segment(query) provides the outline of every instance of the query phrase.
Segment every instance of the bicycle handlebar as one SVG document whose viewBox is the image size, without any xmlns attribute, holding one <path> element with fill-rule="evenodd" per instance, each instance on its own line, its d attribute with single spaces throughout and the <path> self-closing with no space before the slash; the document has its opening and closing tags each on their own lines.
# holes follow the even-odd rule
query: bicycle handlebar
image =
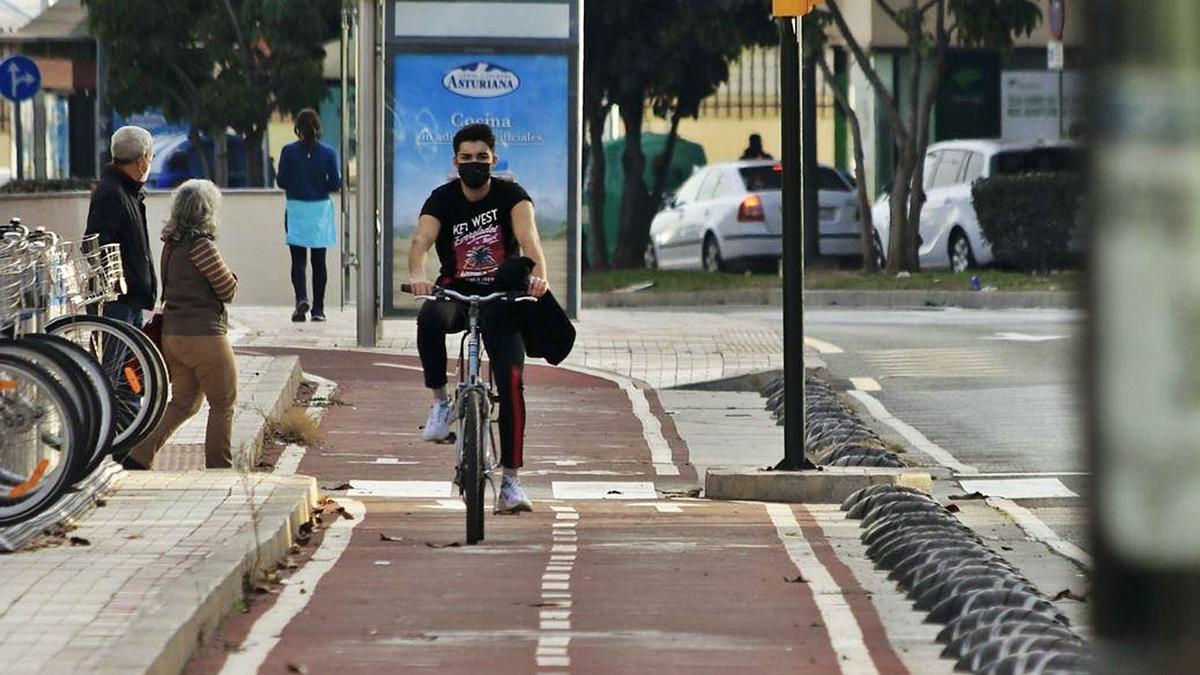
<svg viewBox="0 0 1200 675">
<path fill-rule="evenodd" d="M 536 297 L 529 295 L 519 295 L 507 292 L 495 292 L 485 295 L 464 295 L 453 290 L 434 285 L 434 295 L 424 296 L 414 296 L 420 299 L 431 300 L 451 300 L 471 304 L 484 305 L 499 300 L 511 302 L 523 302 L 538 301 Z M 400 286 L 401 292 L 411 293 L 411 285 L 406 283 Z"/>
</svg>

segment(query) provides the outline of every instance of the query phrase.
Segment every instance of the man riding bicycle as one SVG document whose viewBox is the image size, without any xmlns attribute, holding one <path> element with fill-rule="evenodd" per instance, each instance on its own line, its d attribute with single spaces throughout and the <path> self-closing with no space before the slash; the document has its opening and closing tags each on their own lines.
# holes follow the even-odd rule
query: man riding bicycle
<svg viewBox="0 0 1200 675">
<path fill-rule="evenodd" d="M 470 124 L 460 129 L 453 138 L 454 163 L 460 177 L 435 189 L 423 206 L 409 252 L 410 288 L 412 295 L 432 295 L 434 284 L 426 278 L 425 265 L 429 248 L 435 245 L 442 266 L 435 284 L 466 294 L 490 293 L 497 271 L 506 259 L 523 254 L 534 262 L 527 292 L 538 299 L 548 291 L 545 261 L 535 222 L 532 199 L 518 183 L 491 178 L 491 168 L 497 164 L 494 133 L 486 124 Z M 504 321 L 506 313 L 517 311 L 510 303 L 496 303 L 482 308 L 483 339 L 499 394 L 500 445 L 503 474 L 498 510 L 504 512 L 532 511 L 532 505 L 518 482 L 518 471 L 522 464 L 525 415 L 523 372 L 525 346 L 514 321 Z M 422 433 L 425 441 L 442 441 L 448 438 L 453 410 L 447 390 L 446 335 L 467 329 L 467 307 L 455 302 L 425 302 L 418 313 L 418 347 L 426 384 L 435 398 Z"/>
</svg>

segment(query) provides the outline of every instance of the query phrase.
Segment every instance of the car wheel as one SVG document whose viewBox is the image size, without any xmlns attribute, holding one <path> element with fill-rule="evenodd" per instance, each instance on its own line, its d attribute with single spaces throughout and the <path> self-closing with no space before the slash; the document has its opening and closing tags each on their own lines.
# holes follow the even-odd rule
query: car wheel
<svg viewBox="0 0 1200 675">
<path fill-rule="evenodd" d="M 719 244 L 712 233 L 707 233 L 703 244 L 702 255 L 704 270 L 712 273 L 724 271 L 726 263 L 722 260 Z"/>
<path fill-rule="evenodd" d="M 656 270 L 658 269 L 658 261 L 656 252 L 652 243 L 648 243 L 644 255 L 644 264 L 647 269 Z"/>
<path fill-rule="evenodd" d="M 960 230 L 956 229 L 952 234 L 949 241 L 949 254 L 951 267 L 954 272 L 963 272 L 976 266 L 976 262 L 971 245 L 965 234 Z"/>
<path fill-rule="evenodd" d="M 876 262 L 878 269 L 883 270 L 886 266 L 886 257 L 878 231 L 876 229 L 873 233 L 874 241 L 874 246 Z"/>
</svg>

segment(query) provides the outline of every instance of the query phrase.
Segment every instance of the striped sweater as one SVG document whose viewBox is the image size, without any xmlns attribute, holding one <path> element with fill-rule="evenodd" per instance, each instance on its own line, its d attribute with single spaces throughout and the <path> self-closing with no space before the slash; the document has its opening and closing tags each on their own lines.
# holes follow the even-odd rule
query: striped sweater
<svg viewBox="0 0 1200 675">
<path fill-rule="evenodd" d="M 237 288 L 237 279 L 225 263 L 212 240 L 198 239 L 189 244 L 167 244 L 164 248 L 162 266 L 164 285 L 164 335 L 223 335 L 227 333 L 227 318 L 225 303 L 233 301 Z"/>
</svg>

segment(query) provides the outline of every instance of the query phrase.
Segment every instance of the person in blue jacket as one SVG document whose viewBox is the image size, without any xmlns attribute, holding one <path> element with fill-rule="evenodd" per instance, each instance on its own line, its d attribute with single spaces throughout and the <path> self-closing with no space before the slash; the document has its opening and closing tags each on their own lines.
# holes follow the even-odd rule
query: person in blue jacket
<svg viewBox="0 0 1200 675">
<path fill-rule="evenodd" d="M 325 321 L 324 300 L 327 279 L 326 250 L 335 247 L 337 240 L 335 210 L 331 197 L 342 185 L 338 158 L 334 149 L 318 140 L 321 134 L 321 121 L 316 111 L 307 108 L 297 115 L 294 130 L 299 140 L 285 146 L 280 153 L 276 182 L 286 193 L 285 232 L 291 255 L 291 278 L 295 294 L 295 308 L 291 321 L 304 322 L 311 309 L 311 318 L 313 322 Z M 306 258 L 311 254 L 313 291 L 310 305 L 306 282 Z"/>
</svg>

